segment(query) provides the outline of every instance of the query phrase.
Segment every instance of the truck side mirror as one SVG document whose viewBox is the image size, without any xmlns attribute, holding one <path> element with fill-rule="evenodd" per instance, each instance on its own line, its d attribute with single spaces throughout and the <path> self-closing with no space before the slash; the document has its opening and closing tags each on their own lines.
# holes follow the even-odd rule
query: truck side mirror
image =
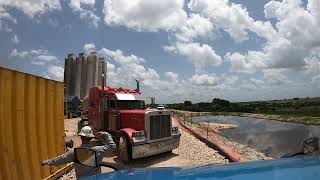
<svg viewBox="0 0 320 180">
<path fill-rule="evenodd" d="M 75 148 L 74 150 L 75 162 L 80 163 L 80 164 L 92 167 L 97 167 L 97 158 L 96 151 L 92 149 L 82 148 Z"/>
</svg>

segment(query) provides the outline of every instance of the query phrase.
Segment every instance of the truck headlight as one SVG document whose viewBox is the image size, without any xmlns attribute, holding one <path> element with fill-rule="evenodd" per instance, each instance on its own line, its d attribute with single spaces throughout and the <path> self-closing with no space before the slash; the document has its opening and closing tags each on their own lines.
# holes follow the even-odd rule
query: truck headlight
<svg viewBox="0 0 320 180">
<path fill-rule="evenodd" d="M 144 129 L 143 131 L 136 131 L 132 133 L 132 136 L 135 137 L 144 137 L 145 135 Z"/>
</svg>

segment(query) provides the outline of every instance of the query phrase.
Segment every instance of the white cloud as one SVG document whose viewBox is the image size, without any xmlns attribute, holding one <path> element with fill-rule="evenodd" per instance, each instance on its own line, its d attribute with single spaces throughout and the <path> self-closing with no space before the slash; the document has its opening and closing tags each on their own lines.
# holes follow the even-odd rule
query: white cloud
<svg viewBox="0 0 320 180">
<path fill-rule="evenodd" d="M 305 59 L 306 65 L 307 63 L 306 67 L 306 71 L 309 75 L 313 76 L 311 78 L 312 81 L 317 83 L 320 87 L 320 58 L 318 57 L 309 57 Z"/>
<path fill-rule="evenodd" d="M 13 49 L 10 54 L 10 56 L 14 57 L 18 57 L 22 58 L 26 57 L 29 53 L 30 52 L 24 51 L 18 52 L 18 50 L 17 49 Z"/>
<path fill-rule="evenodd" d="M 35 17 L 33 16 L 44 14 L 44 13 L 56 10 L 61 10 L 60 0 L 0 0 L 0 30 L 3 30 L 7 32 L 11 32 L 13 31 L 11 27 L 10 26 L 9 22 L 12 23 L 17 24 L 17 19 L 7 12 L 8 9 L 16 9 L 23 12 L 25 14 L 31 18 Z"/>
<path fill-rule="evenodd" d="M 264 6 L 264 11 L 266 18 L 273 18 L 280 19 L 284 19 L 293 12 L 289 11 L 292 11 L 299 10 L 302 5 L 302 1 L 300 0 L 283 0 L 282 2 L 271 0 Z"/>
<path fill-rule="evenodd" d="M 243 87 L 249 90 L 255 90 L 264 88 L 265 82 L 263 80 L 252 78 L 248 79 L 250 80 L 244 80 L 241 85 Z"/>
<path fill-rule="evenodd" d="M 225 31 L 236 41 L 240 42 L 248 39 L 248 31 L 255 32 L 258 36 L 263 37 L 267 39 L 273 39 L 276 33 L 270 22 L 255 21 L 253 18 L 251 18 L 246 8 L 239 4 L 231 3 L 227 0 L 191 0 L 188 4 L 189 9 L 194 12 L 199 14 L 209 19 L 216 28 L 221 29 Z"/>
<path fill-rule="evenodd" d="M 283 74 L 284 70 L 280 69 L 265 69 L 267 70 L 263 70 L 264 78 L 266 82 L 267 82 L 271 85 L 276 85 L 276 86 L 285 84 L 290 82 L 287 77 Z"/>
<path fill-rule="evenodd" d="M 0 31 L 3 30 L 7 32 L 12 32 L 12 30 L 9 26 L 8 24 L 9 22 L 17 24 L 15 23 L 17 23 L 16 19 L 11 16 L 8 12 L 6 12 L 4 8 L 0 6 Z"/>
<path fill-rule="evenodd" d="M 222 63 L 221 57 L 217 55 L 214 49 L 206 44 L 195 43 L 196 37 L 208 37 L 220 30 L 226 31 L 234 40 L 240 42 L 249 39 L 248 32 L 250 31 L 255 33 L 260 37 L 262 37 L 269 41 L 273 40 L 276 37 L 277 33 L 269 21 L 257 21 L 250 17 L 247 9 L 240 4 L 231 3 L 227 0 L 217 0 L 213 1 L 207 0 L 192 0 L 188 3 L 188 7 L 191 11 L 191 12 L 184 25 L 180 26 L 181 27 L 174 32 L 176 38 L 176 42 L 168 46 L 162 47 L 165 51 L 187 56 L 188 58 L 195 67 L 196 73 L 203 72 L 204 68 L 208 65 L 218 66 Z M 265 59 L 267 57 L 264 52 L 254 51 L 250 51 L 245 55 L 238 53 L 226 53 L 225 58 L 229 60 L 232 66 L 233 72 L 239 72 L 252 73 L 267 66 Z"/>
<path fill-rule="evenodd" d="M 168 52 L 172 52 L 177 54 L 178 52 L 175 46 L 173 45 L 169 45 L 167 46 L 163 46 L 163 50 Z"/>
<path fill-rule="evenodd" d="M 189 18 L 187 20 L 185 25 L 180 27 L 175 34 L 177 40 L 185 42 L 191 42 L 196 38 L 199 36 L 206 37 L 210 36 L 210 34 L 213 30 L 214 29 L 213 25 L 208 19 L 203 17 L 198 14 L 191 14 Z"/>
<path fill-rule="evenodd" d="M 12 42 L 16 44 L 17 44 L 21 41 L 18 39 L 18 37 L 15 33 L 12 39 Z"/>
<path fill-rule="evenodd" d="M 208 74 L 204 74 L 198 75 L 200 74 L 195 74 L 195 76 L 194 74 L 190 80 L 192 83 L 192 84 L 200 86 L 216 86 L 218 83 L 218 81 L 216 77 L 214 76 L 209 76 Z"/>
<path fill-rule="evenodd" d="M 88 43 L 84 45 L 83 49 L 85 53 L 85 54 L 89 54 L 91 52 L 96 51 L 95 44 L 93 43 Z"/>
<path fill-rule="evenodd" d="M 319 3 L 314 1 L 310 0 L 307 5 L 308 10 L 304 8 L 302 1 L 298 0 L 285 0 L 281 2 L 271 1 L 265 5 L 265 12 L 267 17 L 271 17 L 276 18 L 277 22 L 276 26 L 278 31 L 278 38 L 274 40 L 269 42 L 264 49 L 264 53 L 268 56 L 269 62 L 269 66 L 277 68 L 285 68 L 300 69 L 306 65 L 304 59 L 307 55 L 308 57 L 310 53 L 314 48 L 320 47 L 320 28 L 319 13 L 320 9 Z"/>
<path fill-rule="evenodd" d="M 266 69 L 262 71 L 263 73 L 263 78 L 261 79 L 252 78 L 248 79 L 243 79 L 241 85 L 241 87 L 245 88 L 249 90 L 259 90 L 259 91 L 273 88 L 274 87 L 279 88 L 280 86 L 285 87 L 286 87 L 289 89 L 291 88 L 293 84 L 292 83 L 285 74 L 284 74 L 286 70 L 282 69 Z"/>
<path fill-rule="evenodd" d="M 48 51 L 44 49 L 36 49 L 28 51 L 20 51 L 20 53 L 17 49 L 13 49 L 11 53 L 10 54 L 11 57 L 13 57 L 31 61 L 31 64 L 43 66 L 48 64 L 53 63 L 58 61 L 58 58 L 56 56 L 50 55 Z"/>
<path fill-rule="evenodd" d="M 45 65 L 49 62 L 56 61 L 58 60 L 56 56 L 48 55 L 40 55 L 36 57 L 35 58 L 32 62 L 32 64 L 39 65 Z"/>
<path fill-rule="evenodd" d="M 234 89 L 235 84 L 237 83 L 239 79 L 238 76 L 233 75 L 229 74 L 222 74 L 218 75 L 214 74 L 207 74 L 203 73 L 201 74 L 195 73 L 188 81 L 186 81 L 191 83 L 192 87 L 187 87 L 190 85 L 188 84 L 184 84 L 191 92 L 189 93 L 192 93 L 196 95 L 203 96 L 202 92 L 203 93 L 207 95 L 205 96 L 210 96 L 215 94 L 222 93 L 222 94 L 230 90 Z"/>
<path fill-rule="evenodd" d="M 312 14 L 319 22 L 320 20 L 320 10 L 319 12 L 320 6 L 320 1 L 316 0 L 309 0 L 308 2 L 307 9 L 309 10 L 310 14 Z"/>
<path fill-rule="evenodd" d="M 172 81 L 175 82 L 178 80 L 178 74 L 171 72 L 166 72 L 165 75 L 167 77 Z"/>
<path fill-rule="evenodd" d="M 131 54 L 127 56 L 123 54 L 124 53 L 120 50 L 113 51 L 105 48 L 103 48 L 97 52 L 101 57 L 105 57 L 106 60 L 111 61 L 115 61 L 119 67 L 115 68 L 115 65 L 114 65 L 109 62 L 107 66 L 111 66 L 108 70 L 113 74 L 115 74 L 114 79 L 108 78 L 109 79 L 111 83 L 115 83 L 119 85 L 123 85 L 128 86 L 136 79 L 140 80 L 142 85 L 143 85 L 150 88 L 159 88 L 156 83 L 159 83 L 159 79 L 160 77 L 159 75 L 154 69 L 150 68 L 146 68 L 143 64 L 145 60 L 144 59 Z M 130 74 L 130 76 L 127 75 Z"/>
<path fill-rule="evenodd" d="M 276 16 L 277 13 L 276 12 L 279 8 L 281 4 L 281 2 L 277 1 L 269 1 L 266 5 L 265 3 L 264 9 L 264 13 L 266 18 L 276 18 L 277 14 Z"/>
<path fill-rule="evenodd" d="M 64 73 L 64 68 L 59 66 L 51 65 L 49 67 L 48 65 L 47 73 L 47 77 L 54 80 L 63 81 Z"/>
<path fill-rule="evenodd" d="M 118 63 L 123 65 L 126 64 L 140 64 L 144 62 L 146 61 L 144 59 L 139 57 L 132 54 L 128 56 L 123 55 L 123 53 L 122 51 L 118 49 L 119 50 L 114 51 L 104 48 L 103 48 L 97 53 L 101 54 L 101 55 L 112 59 Z"/>
<path fill-rule="evenodd" d="M 17 49 L 13 49 L 9 56 L 12 58 L 17 58 L 26 61 L 31 62 L 31 65 L 35 65 L 31 68 L 38 68 L 42 70 L 43 70 L 41 75 L 54 80 L 63 81 L 64 72 L 64 68 L 62 67 L 61 66 L 59 61 L 57 57 L 51 54 L 48 50 L 44 49 L 36 49 L 25 51 L 18 51 Z"/>
<path fill-rule="evenodd" d="M 231 54 L 229 52 L 224 56 L 225 60 L 230 61 L 231 67 L 231 68 L 234 72 L 243 73 L 253 73 L 262 68 L 266 67 L 264 60 L 265 59 L 264 54 L 258 51 L 249 51 L 247 55 L 243 55 L 239 53 L 236 52 Z"/>
<path fill-rule="evenodd" d="M 305 58 L 311 55 L 320 48 L 320 25 L 319 14 L 320 10 L 319 1 L 309 0 L 307 6 L 307 10 L 303 5 L 302 0 L 288 0 L 278 1 L 270 0 L 265 6 L 264 14 L 268 18 L 274 18 L 276 21 L 276 33 L 275 38 L 269 38 L 261 51 L 248 51 L 246 54 L 232 53 L 237 55 L 238 58 L 233 58 L 232 64 L 234 67 L 237 62 L 237 68 L 242 70 L 243 72 L 250 71 L 254 71 L 260 68 L 275 69 L 287 69 L 302 70 L 306 65 Z M 256 64 L 264 64 L 264 66 L 256 66 Z M 257 56 L 252 56 L 252 52 L 254 52 Z M 232 57 L 231 55 L 226 57 Z"/>
<path fill-rule="evenodd" d="M 266 83 L 262 80 L 256 79 L 254 78 L 250 78 L 250 80 L 254 85 L 258 86 L 262 86 Z"/>
<path fill-rule="evenodd" d="M 81 5 L 86 5 L 92 7 L 95 5 L 95 0 L 70 0 L 69 6 L 74 10 L 77 11 L 82 9 Z"/>
<path fill-rule="evenodd" d="M 1 25 L 6 27 L 8 26 L 7 24 L 3 25 L 2 24 L 1 17 L 4 16 L 8 18 L 11 17 L 11 19 L 14 20 L 4 9 L 10 7 L 18 9 L 31 18 L 32 18 L 37 15 L 39 15 L 56 10 L 62 10 L 60 2 L 60 0 L 22 0 L 24 1 L 18 0 L 0 0 L 0 27 L 1 29 Z M 101 18 L 94 14 L 94 8 L 95 0 L 70 0 L 69 5 L 73 12 L 78 13 L 79 13 L 81 19 L 84 19 L 88 21 L 91 27 L 97 28 Z M 1 11 L 2 8 L 3 11 Z"/>
<path fill-rule="evenodd" d="M 182 43 L 178 42 L 173 46 L 166 46 L 165 45 L 164 50 L 168 51 L 185 56 L 187 56 L 191 63 L 195 66 L 196 72 L 201 72 L 207 65 L 216 66 L 221 65 L 222 61 L 221 57 L 215 53 L 215 52 L 210 46 L 206 44 L 192 43 Z"/>
<path fill-rule="evenodd" d="M 30 51 L 30 54 L 37 55 L 48 54 L 48 50 L 44 49 L 34 49 Z"/>
<path fill-rule="evenodd" d="M 94 10 L 95 0 L 70 0 L 70 1 L 69 5 L 71 9 L 75 12 L 80 14 L 80 18 L 82 19 L 86 19 L 92 27 L 97 28 L 99 24 L 101 18 L 94 14 Z"/>
<path fill-rule="evenodd" d="M 104 9 L 103 11 L 105 15 L 104 19 L 107 25 L 118 25 L 125 26 L 129 28 L 134 29 L 138 31 L 147 31 L 170 30 L 175 29 L 179 27 L 185 23 L 187 16 L 186 12 L 183 10 L 184 0 L 150 0 L 146 1 L 142 0 L 132 0 L 128 1 L 122 0 L 104 0 Z"/>
<path fill-rule="evenodd" d="M 32 18 L 36 15 L 39 15 L 45 13 L 49 11 L 57 10 L 61 10 L 60 0 L 22 0 L 24 1 L 18 0 L 0 0 L 0 7 L 12 7 L 17 9 L 20 10 L 27 15 Z"/>
</svg>

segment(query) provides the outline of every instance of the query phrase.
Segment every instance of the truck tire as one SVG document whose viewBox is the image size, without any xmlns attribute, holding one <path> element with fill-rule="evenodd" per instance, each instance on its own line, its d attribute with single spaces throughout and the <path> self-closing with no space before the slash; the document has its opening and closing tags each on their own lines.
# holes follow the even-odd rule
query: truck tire
<svg viewBox="0 0 320 180">
<path fill-rule="evenodd" d="M 118 143 L 118 157 L 122 162 L 127 163 L 131 161 L 132 160 L 131 153 L 131 146 L 129 141 L 126 135 L 122 134 L 123 135 L 120 135 Z"/>
</svg>

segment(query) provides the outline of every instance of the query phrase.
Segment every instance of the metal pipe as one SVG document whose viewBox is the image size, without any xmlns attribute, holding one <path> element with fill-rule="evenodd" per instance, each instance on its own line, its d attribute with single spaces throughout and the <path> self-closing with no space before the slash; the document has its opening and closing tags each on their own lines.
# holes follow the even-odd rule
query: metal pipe
<svg viewBox="0 0 320 180">
<path fill-rule="evenodd" d="M 137 85 L 136 90 L 139 94 L 140 92 L 140 90 L 139 81 L 140 80 L 136 79 L 136 87 Z"/>
<path fill-rule="evenodd" d="M 105 78 L 104 71 L 101 76 L 101 82 L 102 80 L 101 87 L 100 102 L 100 116 L 101 128 L 103 129 L 107 128 L 105 127 L 104 114 L 104 109 L 105 111 L 104 104 L 104 85 L 105 87 L 104 82 L 105 81 L 104 78 Z"/>
</svg>

